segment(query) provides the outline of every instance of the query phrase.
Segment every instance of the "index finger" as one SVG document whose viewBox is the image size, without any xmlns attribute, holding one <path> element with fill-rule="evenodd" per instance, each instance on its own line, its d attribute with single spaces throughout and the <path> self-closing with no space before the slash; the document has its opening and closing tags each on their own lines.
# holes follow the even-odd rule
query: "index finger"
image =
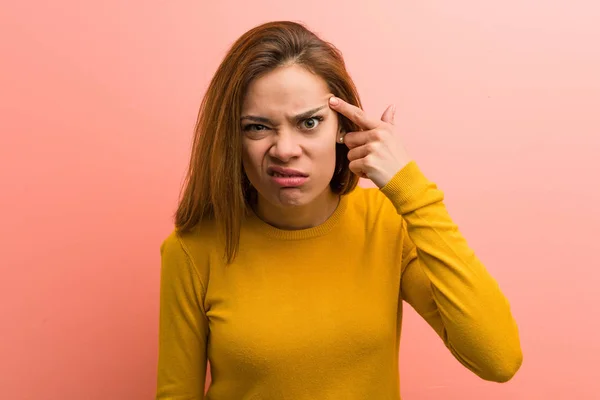
<svg viewBox="0 0 600 400">
<path fill-rule="evenodd" d="M 381 122 L 376 120 L 369 118 L 362 109 L 346 102 L 338 97 L 332 96 L 334 97 L 330 97 L 329 102 L 330 107 L 335 111 L 343 115 L 355 123 L 362 128 L 368 130 L 375 129 Z"/>
</svg>

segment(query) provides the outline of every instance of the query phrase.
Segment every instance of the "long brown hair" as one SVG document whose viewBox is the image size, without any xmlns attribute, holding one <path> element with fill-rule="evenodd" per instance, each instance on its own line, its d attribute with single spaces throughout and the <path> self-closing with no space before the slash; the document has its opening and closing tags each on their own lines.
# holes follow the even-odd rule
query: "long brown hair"
<svg viewBox="0 0 600 400">
<path fill-rule="evenodd" d="M 243 169 L 240 118 L 244 95 L 249 84 L 252 80 L 278 67 L 293 64 L 300 65 L 325 80 L 332 94 L 360 108 L 361 103 L 355 86 L 346 69 L 341 52 L 331 44 L 323 40 L 300 23 L 288 21 L 275 21 L 258 26 L 245 33 L 231 47 L 216 72 L 201 103 L 196 124 L 190 161 L 175 218 L 175 226 L 181 232 L 190 231 L 204 220 L 213 219 L 225 242 L 225 257 L 228 263 L 232 262 L 238 252 L 241 223 L 250 205 L 250 199 L 255 195 Z M 336 193 L 342 195 L 351 192 L 358 184 L 358 177 L 349 170 L 348 149 L 346 145 L 337 145 L 335 171 L 329 186 Z M 340 126 L 343 132 L 358 131 L 359 127 L 351 121 L 338 114 Z"/>
</svg>

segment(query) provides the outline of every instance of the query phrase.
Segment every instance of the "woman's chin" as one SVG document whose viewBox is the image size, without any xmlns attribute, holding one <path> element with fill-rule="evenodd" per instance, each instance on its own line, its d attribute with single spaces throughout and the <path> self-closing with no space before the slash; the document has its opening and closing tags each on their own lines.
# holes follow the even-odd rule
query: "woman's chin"
<svg viewBox="0 0 600 400">
<path fill-rule="evenodd" d="M 312 197 L 298 188 L 282 188 L 276 196 L 276 200 L 275 202 L 278 206 L 287 208 L 303 206 L 308 204 L 312 201 Z"/>
</svg>

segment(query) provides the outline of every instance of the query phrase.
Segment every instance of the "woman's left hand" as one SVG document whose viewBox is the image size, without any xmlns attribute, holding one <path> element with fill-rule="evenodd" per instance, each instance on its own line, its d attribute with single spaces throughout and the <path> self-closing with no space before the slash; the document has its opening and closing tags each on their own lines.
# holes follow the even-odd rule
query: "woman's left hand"
<svg viewBox="0 0 600 400">
<path fill-rule="evenodd" d="M 361 177 L 370 179 L 380 188 L 386 185 L 398 171 L 408 164 L 411 160 L 396 130 L 394 123 L 395 106 L 391 105 L 386 109 L 380 120 L 367 116 L 363 110 L 336 97 L 332 97 L 329 102 L 331 109 L 343 115 L 358 125 L 363 130 L 356 132 L 347 132 L 343 138 L 343 142 L 349 147 L 348 157 L 350 170 Z"/>
</svg>

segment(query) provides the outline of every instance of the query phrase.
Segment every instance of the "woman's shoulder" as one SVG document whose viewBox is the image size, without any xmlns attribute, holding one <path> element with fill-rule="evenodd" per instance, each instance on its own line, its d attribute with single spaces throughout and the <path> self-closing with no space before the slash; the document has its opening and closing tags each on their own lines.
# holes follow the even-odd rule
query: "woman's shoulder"
<svg viewBox="0 0 600 400">
<path fill-rule="evenodd" d="M 197 267 L 207 265 L 209 260 L 218 246 L 218 235 L 213 222 L 209 221 L 205 221 L 190 229 L 184 231 L 176 227 L 169 234 L 163 241 L 161 245 L 161 254 L 163 258 L 174 258 L 185 259 L 193 265 Z"/>
<path fill-rule="evenodd" d="M 378 187 L 357 187 L 352 192 L 348 194 L 348 205 L 346 215 L 349 221 L 364 227 L 368 230 L 381 230 L 387 232 L 396 232 L 401 231 L 404 223 L 402 218 L 397 212 L 392 203 Z"/>
<path fill-rule="evenodd" d="M 391 216 L 397 216 L 397 213 L 392 203 L 378 187 L 365 187 L 357 186 L 352 192 L 348 194 L 349 198 L 349 203 L 353 211 L 363 213 L 367 216 L 380 216 L 383 214 Z"/>
</svg>

